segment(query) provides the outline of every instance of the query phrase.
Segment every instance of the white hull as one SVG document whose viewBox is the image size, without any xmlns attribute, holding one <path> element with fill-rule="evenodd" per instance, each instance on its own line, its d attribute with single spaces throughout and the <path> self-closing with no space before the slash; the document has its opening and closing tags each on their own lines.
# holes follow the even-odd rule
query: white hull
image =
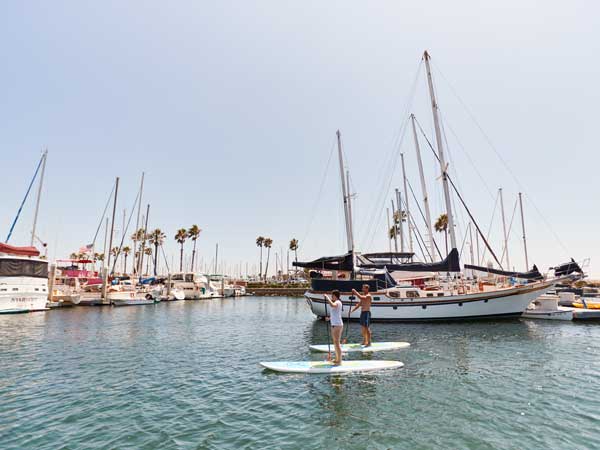
<svg viewBox="0 0 600 450">
<path fill-rule="evenodd" d="M 522 317 L 530 319 L 555 320 L 573 321 L 573 309 L 565 307 L 558 307 L 560 308 L 557 310 L 528 309 L 523 313 Z"/>
<path fill-rule="evenodd" d="M 132 299 L 122 299 L 110 300 L 114 306 L 128 306 L 147 305 L 157 303 L 160 301 L 158 300 L 142 298 L 136 298 Z"/>
<path fill-rule="evenodd" d="M 520 316 L 531 302 L 551 288 L 554 282 L 540 282 L 528 286 L 504 289 L 495 291 L 430 298 L 394 298 L 387 296 L 386 291 L 372 293 L 373 300 L 371 308 L 372 321 L 425 321 L 516 317 Z M 319 317 L 326 317 L 326 304 L 324 298 L 324 293 L 308 291 L 305 296 L 313 313 Z M 347 319 L 349 309 L 357 303 L 356 299 L 350 300 L 351 293 L 342 293 L 343 317 Z M 360 309 L 351 313 L 350 319 L 355 320 L 360 318 Z"/>
<path fill-rule="evenodd" d="M 0 292 L 0 314 L 21 313 L 47 310 L 47 293 L 34 292 L 21 290 L 19 292 L 11 293 Z"/>
</svg>

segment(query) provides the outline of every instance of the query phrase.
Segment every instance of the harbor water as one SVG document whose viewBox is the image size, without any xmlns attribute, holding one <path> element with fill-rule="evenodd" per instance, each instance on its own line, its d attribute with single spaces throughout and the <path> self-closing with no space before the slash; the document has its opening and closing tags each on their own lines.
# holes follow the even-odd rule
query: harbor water
<svg viewBox="0 0 600 450">
<path fill-rule="evenodd" d="M 523 320 L 419 324 L 373 324 L 374 341 L 410 341 L 410 349 L 351 358 L 399 359 L 405 363 L 404 369 L 376 373 L 339 376 L 278 374 L 261 370 L 258 361 L 322 359 L 323 355 L 308 352 L 308 344 L 327 342 L 327 325 L 313 317 L 303 299 L 252 297 L 240 299 L 176 302 L 124 308 L 84 307 L 0 317 L 0 449 L 71 449 L 342 448 L 422 449 L 439 448 L 504 449 L 567 449 L 600 448 L 600 325 Z M 350 324 L 349 342 L 360 339 L 358 323 Z"/>
</svg>

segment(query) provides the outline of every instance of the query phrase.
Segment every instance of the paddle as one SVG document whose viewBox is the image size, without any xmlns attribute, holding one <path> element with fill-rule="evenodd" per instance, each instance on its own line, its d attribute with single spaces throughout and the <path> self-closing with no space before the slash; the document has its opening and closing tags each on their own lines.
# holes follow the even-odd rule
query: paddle
<svg viewBox="0 0 600 450">
<path fill-rule="evenodd" d="M 348 311 L 348 315 L 347 324 L 345 332 L 345 336 L 342 343 L 345 344 L 347 344 L 347 340 L 349 329 L 350 322 L 350 318 L 352 307 L 352 298 L 353 296 L 351 294 L 350 299 L 350 306 Z"/>
<path fill-rule="evenodd" d="M 330 349 L 331 343 L 331 335 L 330 331 L 331 321 L 327 321 L 328 313 L 328 306 L 327 308 L 328 301 L 326 297 L 325 299 L 325 319 L 328 323 L 327 324 L 328 344 L 328 353 L 327 360 L 331 362 L 331 347 Z"/>
</svg>

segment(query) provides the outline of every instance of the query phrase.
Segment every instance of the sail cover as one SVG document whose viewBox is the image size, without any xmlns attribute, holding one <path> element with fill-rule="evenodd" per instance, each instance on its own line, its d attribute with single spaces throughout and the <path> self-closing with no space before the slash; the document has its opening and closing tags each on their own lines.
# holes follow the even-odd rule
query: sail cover
<svg viewBox="0 0 600 450">
<path fill-rule="evenodd" d="M 561 264 L 554 268 L 553 268 L 555 272 L 555 276 L 560 277 L 558 276 L 563 276 L 575 273 L 583 274 L 583 271 L 577 262 L 573 258 L 571 261 L 566 263 Z"/>
<path fill-rule="evenodd" d="M 28 247 L 22 247 L 12 246 L 4 243 L 0 243 L 0 253 L 3 253 L 18 256 L 39 256 L 40 252 L 34 246 Z"/>
<path fill-rule="evenodd" d="M 460 270 L 459 254 L 457 249 L 452 249 L 446 258 L 440 262 L 428 263 L 415 262 L 409 263 L 393 264 L 381 262 L 374 262 L 370 260 L 367 262 L 362 262 L 358 265 L 362 268 L 381 268 L 385 267 L 389 272 L 398 271 L 427 272 L 459 272 Z"/>
<path fill-rule="evenodd" d="M 354 271 L 352 253 L 350 252 L 344 255 L 328 257 L 322 257 L 310 262 L 293 262 L 293 266 L 298 267 L 319 270 Z"/>
<path fill-rule="evenodd" d="M 497 275 L 517 278 L 531 280 L 540 280 L 544 278 L 542 274 L 539 271 L 536 265 L 533 266 L 533 269 L 527 272 L 521 272 L 505 271 L 497 269 L 480 266 L 465 264 L 465 269 L 469 269 L 478 271 L 485 272 Z"/>
</svg>

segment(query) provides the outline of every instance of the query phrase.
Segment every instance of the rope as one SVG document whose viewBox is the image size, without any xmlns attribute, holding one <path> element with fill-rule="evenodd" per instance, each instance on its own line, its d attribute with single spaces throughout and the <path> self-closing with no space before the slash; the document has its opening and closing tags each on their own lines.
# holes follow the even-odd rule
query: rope
<svg viewBox="0 0 600 450">
<path fill-rule="evenodd" d="M 497 149 L 490 138 L 485 132 L 473 114 L 440 69 L 435 65 L 436 70 L 447 84 L 451 91 L 480 132 L 489 146 L 491 148 L 515 183 L 519 186 L 520 190 L 524 193 L 526 190 L 519 180 L 516 177 L 508 164 Z M 546 218 L 542 214 L 533 200 L 534 199 L 529 198 L 530 202 L 539 216 L 543 221 L 556 240 L 566 253 L 570 253 L 567 248 Z"/>
<path fill-rule="evenodd" d="M 102 215 L 98 226 L 96 232 L 92 241 L 92 245 L 94 248 L 97 237 L 102 225 L 109 205 L 112 198 L 113 193 L 114 193 L 115 186 L 114 183 L 107 201 Z"/>
<path fill-rule="evenodd" d="M 345 332 L 345 336 L 343 340 L 343 343 L 346 344 L 349 330 L 350 322 L 350 318 L 352 307 L 352 298 L 353 296 L 351 294 L 350 299 L 350 306 L 348 311 L 348 315 L 347 324 Z"/>
<path fill-rule="evenodd" d="M 335 146 L 335 138 L 332 143 L 329 155 L 324 173 L 321 182 L 318 194 L 314 205 L 311 213 L 309 216 L 309 221 L 306 230 L 304 234 L 303 241 L 305 241 L 308 236 L 311 227 L 315 216 L 316 210 L 320 201 L 325 182 L 327 178 L 327 175 Z"/>
<path fill-rule="evenodd" d="M 327 325 L 328 345 L 328 359 L 331 360 L 331 334 L 330 329 L 331 323 L 331 319 L 329 316 L 329 321 L 325 320 L 328 322 Z M 326 298 L 325 299 L 325 318 L 327 318 L 328 314 L 328 302 Z"/>
<path fill-rule="evenodd" d="M 15 218 L 10 228 L 9 232 L 5 241 L 5 243 L 8 243 L 11 236 L 13 232 L 15 226 L 18 220 L 24 205 L 27 199 L 38 173 L 45 155 L 42 155 L 36 169 L 33 177 L 29 185 L 24 198 L 23 199 L 18 210 Z"/>
<path fill-rule="evenodd" d="M 121 240 L 116 256 L 115 254 L 113 265 L 111 269 L 111 274 L 114 274 L 114 270 L 115 270 L 118 258 L 119 254 L 120 255 L 127 232 L 130 223 L 134 212 L 135 210 L 135 206 L 139 197 L 140 193 L 138 190 L 138 194 L 137 194 L 132 208 L 131 209 L 130 215 L 125 228 L 123 231 Z M 108 249 L 108 251 L 112 251 L 112 249 Z M 135 252 L 135 249 L 132 250 Z"/>
</svg>

